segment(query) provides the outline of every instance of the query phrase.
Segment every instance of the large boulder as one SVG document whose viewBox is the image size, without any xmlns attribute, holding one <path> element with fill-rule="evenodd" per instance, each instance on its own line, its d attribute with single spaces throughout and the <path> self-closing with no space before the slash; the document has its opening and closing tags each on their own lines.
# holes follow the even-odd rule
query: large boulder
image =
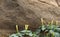
<svg viewBox="0 0 60 37">
<path fill-rule="evenodd" d="M 29 29 L 34 30 L 40 26 L 41 24 L 41 20 L 39 19 L 43 18 L 45 20 L 45 24 L 47 24 L 47 22 L 49 22 L 53 19 L 55 20 L 53 21 L 58 21 L 60 24 L 60 2 L 59 4 L 60 0 L 0 0 L 0 30 L 2 30 L 2 29 L 5 30 L 15 30 L 15 25 L 18 24 L 19 26 L 19 30 L 20 30 L 24 29 L 24 25 L 27 24 L 29 25 Z M 0 31 L 2 32 L 4 31 Z"/>
</svg>

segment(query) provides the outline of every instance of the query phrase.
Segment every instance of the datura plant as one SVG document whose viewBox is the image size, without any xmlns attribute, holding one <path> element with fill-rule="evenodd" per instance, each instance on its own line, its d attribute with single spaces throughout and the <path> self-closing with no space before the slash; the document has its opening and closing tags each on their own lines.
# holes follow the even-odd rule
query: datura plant
<svg viewBox="0 0 60 37">
<path fill-rule="evenodd" d="M 53 19 L 50 24 L 50 21 L 49 24 L 45 25 L 43 24 L 43 20 L 41 19 L 42 24 L 36 31 L 37 34 L 41 37 L 60 37 L 60 29 L 58 25 L 57 27 L 58 22 L 57 20 L 55 26 L 53 23 Z"/>
<path fill-rule="evenodd" d="M 10 35 L 9 37 L 21 37 L 28 36 L 32 37 L 33 35 L 31 30 L 28 30 L 28 26 L 30 25 L 25 25 L 25 30 L 23 30 L 19 32 L 18 29 L 18 25 L 16 25 L 16 32 L 18 33 Z"/>
<path fill-rule="evenodd" d="M 13 34 L 8 37 L 22 37 L 26 36 L 33 37 L 60 37 L 60 27 L 58 26 L 56 25 L 58 25 L 58 21 L 56 21 L 56 24 L 53 24 L 53 20 L 46 25 L 44 24 L 44 20 L 41 18 L 42 25 L 37 28 L 36 31 L 32 32 L 31 30 L 28 30 L 29 25 L 25 25 L 25 30 L 19 31 L 18 29 L 18 25 L 16 25 L 16 34 Z"/>
<path fill-rule="evenodd" d="M 20 34 L 21 32 L 22 36 L 27 35 L 31 37 L 32 37 L 33 33 L 32 35 L 32 31 L 28 30 L 28 26 L 30 25 L 25 25 L 25 30 L 20 31 Z"/>
<path fill-rule="evenodd" d="M 16 33 L 9 36 L 10 37 L 24 37 L 22 35 L 18 30 L 18 25 L 16 25 Z"/>
</svg>

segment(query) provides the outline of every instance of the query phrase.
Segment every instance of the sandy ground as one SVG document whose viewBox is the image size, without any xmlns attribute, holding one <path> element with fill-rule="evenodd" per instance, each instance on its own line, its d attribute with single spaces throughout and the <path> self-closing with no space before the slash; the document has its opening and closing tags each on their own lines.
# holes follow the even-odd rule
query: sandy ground
<svg viewBox="0 0 60 37">
<path fill-rule="evenodd" d="M 17 32 L 13 30 L 0 30 L 0 37 L 9 37 L 9 35 L 12 35 L 10 34 Z"/>
</svg>

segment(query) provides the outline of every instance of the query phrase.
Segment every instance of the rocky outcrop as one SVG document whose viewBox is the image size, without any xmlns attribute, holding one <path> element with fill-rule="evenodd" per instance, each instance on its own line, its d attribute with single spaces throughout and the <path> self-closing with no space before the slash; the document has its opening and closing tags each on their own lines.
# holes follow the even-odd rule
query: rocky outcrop
<svg viewBox="0 0 60 37">
<path fill-rule="evenodd" d="M 24 25 L 27 24 L 31 25 L 29 27 L 29 29 L 35 30 L 39 25 L 41 25 L 41 23 L 40 19 L 43 18 L 44 18 L 45 22 L 46 20 L 45 24 L 47 24 L 47 22 L 52 21 L 50 20 L 54 19 L 54 21 L 59 21 L 60 24 L 60 2 L 59 4 L 60 0 L 0 0 L 0 29 L 2 30 L 3 29 L 7 30 L 5 29 L 10 30 L 15 30 L 15 25 L 18 24 L 19 26 L 20 31 L 22 29 L 24 29 Z M 2 32 L 3 31 L 1 31 L 1 32 Z"/>
</svg>

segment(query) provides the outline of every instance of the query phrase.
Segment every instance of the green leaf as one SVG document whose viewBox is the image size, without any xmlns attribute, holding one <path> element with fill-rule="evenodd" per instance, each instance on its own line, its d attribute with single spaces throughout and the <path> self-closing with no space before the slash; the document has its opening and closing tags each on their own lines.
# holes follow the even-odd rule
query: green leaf
<svg viewBox="0 0 60 37">
<path fill-rule="evenodd" d="M 8 36 L 11 37 L 19 37 L 15 34 L 10 35 L 12 36 Z"/>
</svg>

